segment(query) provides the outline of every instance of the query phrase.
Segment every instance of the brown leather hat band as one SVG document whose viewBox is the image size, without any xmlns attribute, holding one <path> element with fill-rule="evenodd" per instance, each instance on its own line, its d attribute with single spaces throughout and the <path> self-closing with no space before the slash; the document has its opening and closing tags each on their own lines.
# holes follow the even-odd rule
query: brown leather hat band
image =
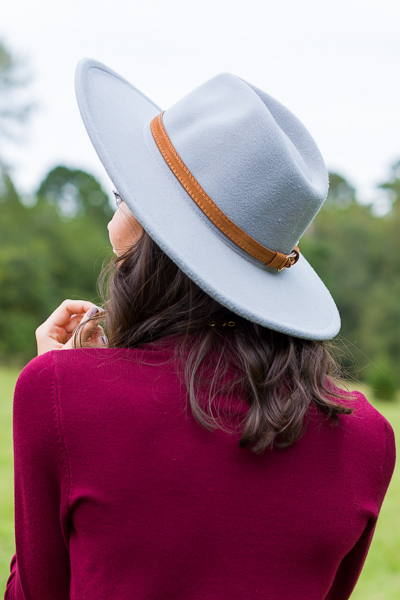
<svg viewBox="0 0 400 600">
<path fill-rule="evenodd" d="M 263 262 L 269 267 L 280 270 L 291 267 L 299 259 L 299 250 L 297 245 L 289 255 L 273 251 L 260 244 L 233 222 L 213 201 L 206 193 L 188 169 L 177 153 L 166 132 L 162 120 L 162 112 L 151 121 L 151 130 L 155 141 L 163 157 L 173 173 L 197 205 L 219 230 L 238 246 L 255 258 Z"/>
</svg>

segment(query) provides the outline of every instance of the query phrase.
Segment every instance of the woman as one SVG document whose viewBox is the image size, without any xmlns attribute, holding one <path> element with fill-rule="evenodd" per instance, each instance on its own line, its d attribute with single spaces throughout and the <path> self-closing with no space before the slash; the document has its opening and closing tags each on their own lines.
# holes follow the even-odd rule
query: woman
<svg viewBox="0 0 400 600">
<path fill-rule="evenodd" d="M 297 242 L 326 198 L 328 182 L 325 166 L 313 139 L 296 117 L 266 93 L 228 73 L 214 78 L 160 115 L 161 110 L 117 74 L 98 62 L 85 60 L 77 71 L 77 98 L 91 140 L 116 187 L 119 206 L 108 228 L 116 259 L 111 269 L 104 312 L 88 302 L 65 301 L 37 331 L 38 357 L 25 367 L 16 386 L 14 422 L 16 527 L 16 548 L 6 599 L 192 599 L 343 600 L 349 598 L 361 570 L 394 466 L 395 454 L 393 430 L 359 392 L 351 396 L 334 386 L 331 359 L 323 341 L 336 335 L 341 323 L 331 295 L 298 250 Z"/>
</svg>

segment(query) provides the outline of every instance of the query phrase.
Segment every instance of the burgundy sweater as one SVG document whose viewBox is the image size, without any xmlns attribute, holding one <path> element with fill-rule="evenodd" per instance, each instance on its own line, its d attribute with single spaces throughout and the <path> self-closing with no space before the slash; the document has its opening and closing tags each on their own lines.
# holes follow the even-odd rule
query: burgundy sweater
<svg viewBox="0 0 400 600">
<path fill-rule="evenodd" d="M 272 449 L 259 456 L 238 446 L 239 433 L 211 432 L 199 425 L 186 407 L 184 386 L 170 362 L 172 350 L 155 346 L 145 349 L 87 349 L 49 352 L 34 359 L 23 370 L 16 385 L 14 410 L 16 555 L 13 559 L 5 596 L 7 600 L 221 600 L 347 600 L 364 564 L 379 511 L 394 468 L 395 450 L 393 429 L 359 392 L 354 395 L 355 414 L 341 417 L 337 428 L 318 409 L 312 408 L 306 435 L 286 449 Z M 221 398 L 238 417 L 247 409 L 243 398 Z"/>
</svg>

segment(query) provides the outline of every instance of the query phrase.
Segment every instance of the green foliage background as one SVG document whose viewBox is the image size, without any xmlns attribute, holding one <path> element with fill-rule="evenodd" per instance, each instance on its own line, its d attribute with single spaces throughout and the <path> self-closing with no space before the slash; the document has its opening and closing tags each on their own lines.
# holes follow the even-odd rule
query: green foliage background
<svg viewBox="0 0 400 600">
<path fill-rule="evenodd" d="M 108 198 L 95 179 L 83 171 L 57 167 L 48 174 L 34 197 L 30 199 L 32 206 L 25 206 L 21 201 L 7 172 L 3 170 L 0 186 L 0 360 L 1 364 L 15 364 L 22 365 L 31 359 L 36 352 L 34 331 L 65 298 L 84 298 L 97 303 L 96 280 L 104 260 L 111 255 L 108 234 L 106 227 L 112 213 Z"/>
<path fill-rule="evenodd" d="M 23 366 L 36 354 L 34 331 L 65 298 L 81 298 L 99 303 L 96 281 L 103 262 L 109 259 L 111 254 L 106 226 L 112 214 L 109 199 L 97 181 L 87 173 L 60 166 L 50 172 L 32 197 L 21 199 L 6 169 L 1 170 L 0 186 L 0 364 Z M 351 375 L 370 385 L 379 397 L 392 398 L 400 387 L 400 303 L 398 299 L 400 295 L 400 204 L 397 199 L 400 192 L 400 168 L 398 163 L 392 167 L 392 177 L 381 186 L 391 194 L 392 208 L 385 217 L 374 217 L 369 206 L 360 205 L 356 200 L 356 192 L 339 174 L 330 174 L 331 185 L 328 200 L 300 242 L 300 248 L 332 293 L 342 317 L 342 329 L 337 341 L 343 364 Z"/>
<path fill-rule="evenodd" d="M 302 251 L 332 293 L 342 318 L 342 328 L 337 340 L 343 363 L 350 374 L 369 384 L 376 392 L 378 398 L 393 399 L 400 386 L 400 304 L 399 300 L 400 284 L 400 239 L 398 233 L 400 222 L 400 204 L 397 197 L 400 192 L 398 163 L 392 167 L 392 178 L 381 187 L 392 186 L 392 209 L 383 217 L 374 217 L 369 206 L 363 206 L 356 202 L 355 192 L 344 179 L 336 174 L 330 174 L 331 186 L 328 200 L 301 241 L 300 246 Z"/>
</svg>

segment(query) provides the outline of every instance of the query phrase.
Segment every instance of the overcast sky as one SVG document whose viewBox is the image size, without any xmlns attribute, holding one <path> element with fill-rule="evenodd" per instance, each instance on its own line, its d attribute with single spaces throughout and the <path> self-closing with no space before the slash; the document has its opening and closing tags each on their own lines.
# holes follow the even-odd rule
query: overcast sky
<svg viewBox="0 0 400 600">
<path fill-rule="evenodd" d="M 388 177 L 390 164 L 400 158 L 400 0 L 336 0 L 328 3 L 321 0 L 206 0 L 197 3 L 184 0 L 71 0 L 62 3 L 51 0 L 3 0 L 0 23 L 0 37 L 12 52 L 27 59 L 33 76 L 31 91 L 40 108 L 32 117 L 24 144 L 8 148 L 7 158 L 16 166 L 12 174 L 20 190 L 30 193 L 51 167 L 61 164 L 90 171 L 110 190 L 106 176 L 89 141 L 78 111 L 74 93 L 74 74 L 76 63 L 84 56 L 102 61 L 125 77 L 163 108 L 167 108 L 185 94 L 217 73 L 229 71 L 255 84 L 283 103 L 302 120 L 317 142 L 329 169 L 339 172 L 358 188 L 364 201 L 374 194 L 373 187 Z"/>
</svg>

